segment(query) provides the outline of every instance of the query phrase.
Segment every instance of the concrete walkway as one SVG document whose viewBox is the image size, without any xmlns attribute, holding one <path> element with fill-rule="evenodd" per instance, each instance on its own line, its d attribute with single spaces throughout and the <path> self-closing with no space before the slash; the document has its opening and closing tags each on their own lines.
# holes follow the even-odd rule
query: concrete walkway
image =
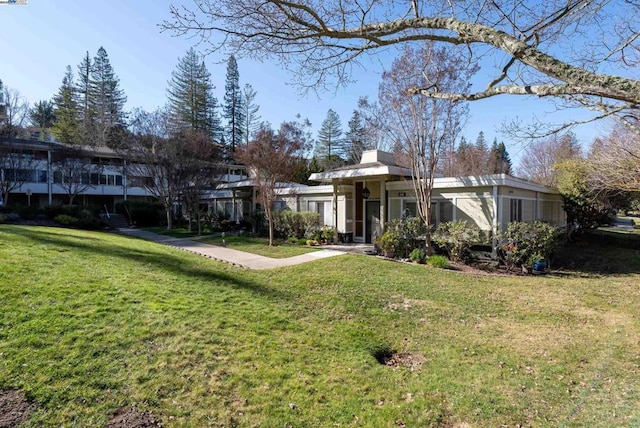
<svg viewBox="0 0 640 428">
<path fill-rule="evenodd" d="M 295 265 L 325 258 L 346 254 L 347 252 L 333 249 L 327 249 L 313 252 L 293 257 L 281 259 L 276 259 L 223 247 L 207 244 L 188 239 L 171 237 L 155 233 L 133 228 L 120 228 L 117 233 L 167 245 L 212 259 L 225 262 L 233 265 L 250 269 L 261 270 Z"/>
</svg>

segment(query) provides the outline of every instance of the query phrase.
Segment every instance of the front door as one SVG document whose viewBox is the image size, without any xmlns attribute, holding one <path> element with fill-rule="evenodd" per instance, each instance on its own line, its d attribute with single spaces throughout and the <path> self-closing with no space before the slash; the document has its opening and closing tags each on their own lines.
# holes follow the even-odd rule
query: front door
<svg viewBox="0 0 640 428">
<path fill-rule="evenodd" d="M 365 241 L 367 243 L 372 243 L 373 236 L 374 232 L 376 235 L 381 230 L 380 225 L 380 201 L 366 201 L 366 218 Z"/>
</svg>

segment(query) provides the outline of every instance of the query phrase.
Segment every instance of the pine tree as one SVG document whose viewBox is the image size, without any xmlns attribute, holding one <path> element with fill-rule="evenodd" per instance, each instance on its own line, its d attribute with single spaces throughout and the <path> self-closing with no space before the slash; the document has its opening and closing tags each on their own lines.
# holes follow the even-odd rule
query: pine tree
<svg viewBox="0 0 640 428">
<path fill-rule="evenodd" d="M 260 129 L 260 115 L 258 115 L 259 108 L 258 104 L 254 104 L 254 100 L 257 94 L 257 93 L 250 84 L 245 84 L 243 90 L 242 97 L 243 95 L 242 106 L 244 117 L 244 128 L 243 132 L 245 144 L 248 144 L 253 135 Z"/>
<path fill-rule="evenodd" d="M 73 73 L 71 66 L 67 66 L 65 74 L 62 81 L 62 84 L 57 93 L 53 98 L 55 120 L 52 126 L 52 132 L 58 141 L 67 144 L 76 143 L 78 138 L 79 118 L 79 111 L 78 100 Z"/>
<path fill-rule="evenodd" d="M 362 118 L 358 110 L 354 110 L 351 118 L 348 123 L 349 130 L 345 135 L 346 138 L 345 143 L 346 158 L 347 164 L 352 165 L 359 163 L 361 159 L 363 151 L 367 150 L 366 137 L 366 133 Z"/>
<path fill-rule="evenodd" d="M 218 103 L 212 92 L 214 88 L 211 82 L 211 76 L 204 63 L 199 58 L 195 50 L 191 47 L 186 53 L 184 57 L 179 59 L 176 69 L 172 73 L 171 79 L 168 83 L 167 94 L 172 126 L 175 131 L 185 127 L 203 131 L 209 138 L 219 141 L 222 137 L 217 109 Z"/>
<path fill-rule="evenodd" d="M 489 162 L 489 148 L 483 132 L 484 131 L 480 131 L 476 140 L 475 145 L 475 153 L 473 158 L 474 162 L 473 163 L 474 167 L 472 173 L 472 174 L 477 175 L 482 175 L 488 173 L 490 169 Z"/>
<path fill-rule="evenodd" d="M 45 139 L 45 134 L 51 127 L 54 121 L 54 107 L 52 102 L 47 100 L 42 100 L 35 103 L 28 113 L 31 125 L 39 128 L 41 141 Z"/>
<path fill-rule="evenodd" d="M 489 173 L 500 174 L 511 174 L 512 166 L 511 161 L 505 146 L 504 141 L 498 144 L 496 138 L 494 138 L 490 153 L 491 162 L 492 166 L 492 171 Z"/>
<path fill-rule="evenodd" d="M 88 91 L 89 95 L 88 105 L 92 115 L 93 123 L 92 129 L 94 130 L 93 139 L 94 143 L 100 146 L 105 146 L 109 144 L 114 144 L 111 140 L 117 130 L 124 128 L 126 119 L 124 112 L 124 105 L 127 98 L 123 91 L 119 87 L 119 80 L 115 74 L 109 60 L 106 50 L 102 47 L 100 47 L 93 61 L 90 75 Z"/>
<path fill-rule="evenodd" d="M 318 137 L 315 148 L 314 153 L 322 167 L 326 170 L 342 165 L 344 162 L 344 144 L 340 137 L 342 134 L 341 123 L 338 114 L 331 109 L 329 109 L 318 133 Z"/>
<path fill-rule="evenodd" d="M 227 138 L 227 149 L 231 158 L 236 149 L 241 143 L 243 139 L 245 120 L 242 104 L 242 95 L 239 84 L 239 73 L 237 63 L 234 55 L 230 55 L 227 65 L 223 113 L 224 117 L 227 122 L 226 134 Z"/>
<path fill-rule="evenodd" d="M 92 143 L 91 138 L 93 134 L 93 114 L 90 107 L 90 83 L 92 68 L 92 63 L 88 51 L 78 66 L 78 76 L 76 84 L 77 103 L 78 107 L 77 114 L 78 122 L 77 131 L 74 143 L 88 145 Z"/>
</svg>

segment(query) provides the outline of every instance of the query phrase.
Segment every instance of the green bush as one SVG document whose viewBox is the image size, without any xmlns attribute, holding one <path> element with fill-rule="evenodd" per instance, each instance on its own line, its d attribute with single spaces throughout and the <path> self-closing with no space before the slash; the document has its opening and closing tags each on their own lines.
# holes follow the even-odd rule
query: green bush
<svg viewBox="0 0 640 428">
<path fill-rule="evenodd" d="M 472 245 L 480 241 L 480 230 L 475 226 L 468 226 L 466 221 L 441 222 L 435 231 L 432 235 L 432 241 L 446 252 L 452 261 L 459 261 L 463 259 L 467 256 Z"/>
<path fill-rule="evenodd" d="M 376 240 L 376 244 L 384 253 L 387 257 L 404 258 L 408 258 L 410 254 L 414 249 L 423 247 L 426 228 L 423 221 L 417 217 L 403 217 L 399 219 L 394 219 L 387 224 L 385 233 Z"/>
<path fill-rule="evenodd" d="M 429 265 L 435 267 L 445 269 L 449 268 L 449 262 L 447 258 L 441 255 L 435 255 L 428 257 L 426 261 Z"/>
<path fill-rule="evenodd" d="M 55 220 L 56 217 L 63 214 L 69 216 L 75 217 L 79 217 L 82 210 L 86 210 L 91 208 L 77 205 L 49 205 L 44 207 L 44 212 L 47 217 Z M 94 210 L 93 208 L 90 209 Z"/>
<path fill-rule="evenodd" d="M 422 264 L 425 261 L 426 253 L 422 248 L 414 248 L 416 249 L 412 250 L 409 256 L 410 260 L 414 262 Z"/>
<path fill-rule="evenodd" d="M 532 222 L 514 222 L 509 224 L 506 231 L 499 233 L 496 237 L 497 246 L 496 251 L 499 261 L 503 264 L 510 270 L 516 266 L 523 265 L 528 266 L 535 261 L 542 259 L 548 259 L 557 245 L 559 240 L 560 232 L 558 228 L 550 224 L 538 221 Z"/>
<path fill-rule="evenodd" d="M 28 220 L 32 220 L 38 217 L 39 211 L 38 207 L 34 206 L 16 205 L 13 209 L 14 212 L 19 215 L 21 219 Z"/>
<path fill-rule="evenodd" d="M 298 239 L 320 239 L 319 214 L 315 212 L 296 212 L 288 210 L 274 212 L 274 228 L 280 237 L 285 238 L 294 237 Z"/>
<path fill-rule="evenodd" d="M 78 216 L 76 225 L 78 228 L 90 230 L 96 230 L 105 228 L 108 225 L 105 221 L 89 209 L 81 210 Z"/>
<path fill-rule="evenodd" d="M 20 221 L 20 216 L 16 213 L 11 212 L 4 214 L 0 214 L 0 223 L 12 223 Z"/>
<path fill-rule="evenodd" d="M 72 225 L 76 225 L 78 221 L 78 218 L 65 214 L 58 214 L 53 220 L 62 225 L 70 226 Z"/>
<path fill-rule="evenodd" d="M 320 237 L 323 240 L 327 242 L 333 242 L 335 234 L 335 230 L 333 227 L 327 226 L 323 226 L 321 230 Z"/>
</svg>

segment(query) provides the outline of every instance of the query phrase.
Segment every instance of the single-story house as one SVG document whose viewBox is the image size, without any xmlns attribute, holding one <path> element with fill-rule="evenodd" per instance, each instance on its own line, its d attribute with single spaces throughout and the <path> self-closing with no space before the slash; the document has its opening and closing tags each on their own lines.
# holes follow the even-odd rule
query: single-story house
<svg viewBox="0 0 640 428">
<path fill-rule="evenodd" d="M 278 189 L 279 196 L 276 208 L 298 211 L 314 211 L 319 213 L 321 225 L 336 227 L 338 232 L 348 240 L 370 243 L 383 232 L 385 223 L 404 214 L 416 215 L 416 200 L 411 179 L 411 170 L 397 164 L 392 154 L 377 150 L 365 151 L 360 163 L 323 172 L 311 174 L 310 180 L 325 184 L 316 186 L 308 186 L 296 184 L 282 184 Z M 561 197 L 555 189 L 505 174 L 457 177 L 435 177 L 432 204 L 432 220 L 435 225 L 443 221 L 465 220 L 490 235 L 505 228 L 509 222 L 541 220 L 560 226 L 566 225 L 566 218 Z M 249 218 L 258 208 L 254 184 L 250 179 L 239 182 L 221 184 L 206 197 L 211 210 L 226 212 L 233 219 Z"/>
</svg>

